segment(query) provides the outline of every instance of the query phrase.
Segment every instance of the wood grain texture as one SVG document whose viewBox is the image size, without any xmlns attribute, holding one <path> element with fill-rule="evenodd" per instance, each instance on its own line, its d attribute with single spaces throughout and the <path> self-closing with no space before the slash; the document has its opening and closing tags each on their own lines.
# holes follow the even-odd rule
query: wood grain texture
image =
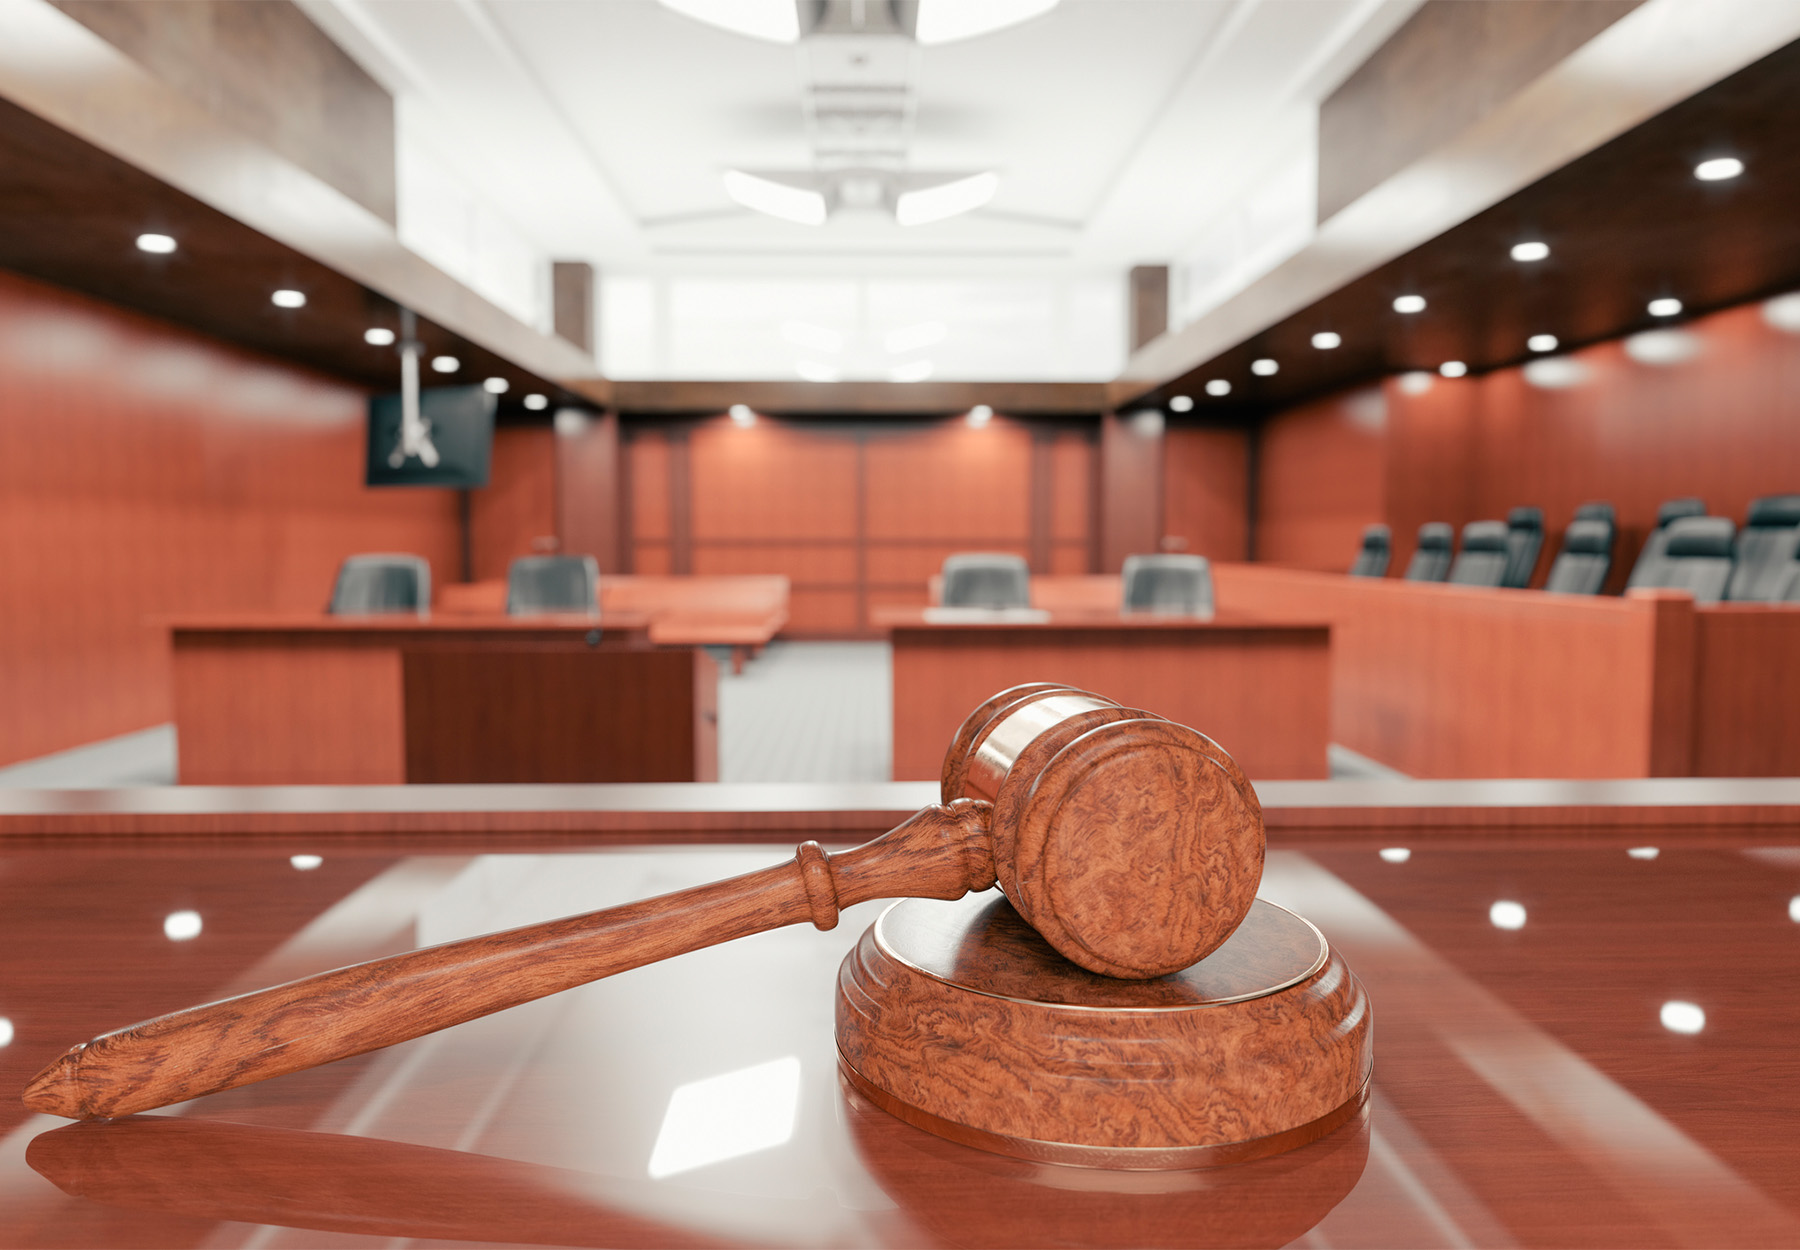
<svg viewBox="0 0 1800 1250">
<path fill-rule="evenodd" d="M 910 624 L 893 628 L 894 776 L 900 780 L 938 777 L 942 749 L 966 714 L 997 686 L 1049 680 L 1100 692 L 1131 706 L 1146 707 L 1216 738 L 1255 779 L 1325 777 L 1331 694 L 1331 637 L 1323 625 L 1117 620 L 1032 626 Z"/>
<path fill-rule="evenodd" d="M 858 1084 L 915 1125 L 1018 1157 L 1118 1168 L 1159 1169 L 1234 1163 L 1303 1144 L 1328 1132 L 1360 1106 L 1373 1064 L 1369 1004 L 1361 985 L 1309 924 L 1263 902 L 1235 940 L 1187 970 L 1152 982 L 1118 982 L 1065 964 L 1002 898 L 973 896 L 944 909 L 913 901 L 895 905 L 868 931 L 840 968 L 836 1034 L 842 1059 Z"/>
<path fill-rule="evenodd" d="M 1248 559 L 1249 515 L 1249 435 L 1244 429 L 1172 424 L 1164 432 L 1162 549 L 1204 556 L 1212 561 Z"/>
<path fill-rule="evenodd" d="M 74 1047 L 30 1081 L 24 1099 L 33 1110 L 80 1119 L 128 1114 L 290 1073 L 394 1044 L 646 964 L 777 927 L 808 921 L 829 930 L 842 906 L 898 895 L 953 898 L 994 884 L 987 805 L 965 800 L 949 808 L 928 808 L 872 844 L 828 858 L 813 842 L 803 845 L 793 863 L 623 906 L 391 956 L 150 1020 Z"/>
<path fill-rule="evenodd" d="M 1691 774 L 1697 776 L 1752 777 L 1800 775 L 1800 669 L 1793 659 L 1800 651 L 1800 607 L 1788 605 L 1722 604 L 1693 612 Z"/>
<path fill-rule="evenodd" d="M 1299 406 L 1267 419 L 1258 431 L 1255 558 L 1260 562 L 1338 572 L 1348 569 L 1359 548 L 1363 528 L 1386 517 L 1384 473 L 1389 444 L 1383 441 L 1382 393 L 1367 389 Z M 1395 531 L 1396 567 L 1405 568 L 1400 547 L 1411 553 L 1411 537 Z M 1421 483 L 1433 480 L 1429 474 L 1419 473 Z"/>
<path fill-rule="evenodd" d="M 1158 411 L 1136 418 L 1110 414 L 1102 418 L 1099 455 L 1099 566 L 1094 572 L 1119 572 L 1127 555 L 1158 551 L 1164 524 L 1162 490 L 1164 483 L 1164 419 Z"/>
<path fill-rule="evenodd" d="M 548 425 L 502 425 L 496 428 L 492 447 L 490 485 L 470 492 L 470 540 L 473 580 L 506 579 L 513 560 L 524 556 L 548 554 L 559 549 L 558 508 L 557 436 Z"/>
<path fill-rule="evenodd" d="M 363 392 L 143 317 L 13 276 L 0 275 L 0 601 L 0 686 L 12 707 L 31 711 L 0 722 L 0 761 L 28 758 L 168 721 L 172 714 L 168 644 L 152 617 L 169 612 L 318 612 L 326 604 L 340 560 L 359 551 L 404 551 L 425 556 L 441 580 L 457 567 L 457 521 L 450 491 L 369 490 L 360 485 L 364 442 Z"/>
<path fill-rule="evenodd" d="M 629 564 L 624 546 L 625 510 L 622 455 L 617 414 L 607 413 L 583 417 L 556 429 L 556 531 L 560 552 L 595 556 L 603 575 L 625 572 Z"/>
</svg>

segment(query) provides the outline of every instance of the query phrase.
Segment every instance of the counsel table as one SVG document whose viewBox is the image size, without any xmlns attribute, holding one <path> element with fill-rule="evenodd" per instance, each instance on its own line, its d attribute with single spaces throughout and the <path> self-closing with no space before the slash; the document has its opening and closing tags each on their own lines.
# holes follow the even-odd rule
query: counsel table
<svg viewBox="0 0 1800 1250">
<path fill-rule="evenodd" d="M 893 776 L 899 780 L 937 777 L 944 748 L 969 710 L 1001 688 L 1030 681 L 1053 681 L 1099 692 L 1125 705 L 1148 708 L 1209 735 L 1230 751 L 1253 779 L 1328 777 L 1331 678 L 1329 625 L 1291 621 L 1277 623 L 1225 615 L 1212 619 L 1120 615 L 1109 611 L 1056 612 L 1045 623 L 933 623 L 919 610 L 889 609 L 878 622 L 890 626 L 893 649 Z"/>
<path fill-rule="evenodd" d="M 191 784 L 373 784 L 399 782 L 703 781 L 717 778 L 715 663 L 700 649 L 651 647 L 642 618 L 616 617 L 601 623 L 578 616 L 449 620 L 390 617 L 209 617 L 171 623 L 174 695 L 181 781 Z"/>
<path fill-rule="evenodd" d="M 0 1243 L 12 1246 L 379 1246 L 401 1236 L 469 1244 L 891 1246 L 1148 1245 L 1790 1245 L 1800 1241 L 1800 1061 L 1790 1043 L 1800 1018 L 1787 987 L 1800 972 L 1800 931 L 1786 911 L 1800 888 L 1800 785 L 1678 783 L 1545 787 L 1311 783 L 1261 787 L 1277 832 L 1263 894 L 1315 920 L 1367 984 L 1378 1020 L 1374 1093 L 1366 1119 L 1288 1156 L 1218 1172 L 1144 1176 L 1078 1171 L 995 1158 L 921 1134 L 861 1102 L 838 1083 L 830 1020 L 835 965 L 881 905 L 861 906 L 830 933 L 795 928 L 692 954 L 396 1048 L 195 1102 L 182 1113 L 66 1129 L 17 1105 L 24 1079 L 72 1041 L 165 1010 L 402 948 L 644 896 L 773 862 L 773 847 L 566 847 L 561 853 L 505 854 L 511 837 L 424 856 L 417 840 L 307 830 L 354 814 L 353 790 L 4 796 L 5 833 L 42 836 L 97 812 L 162 816 L 162 836 L 9 846 L 0 885 L 0 980 L 17 1037 L 0 1055 Z M 732 812 L 709 787 L 531 788 L 524 794 L 456 787 L 471 812 L 588 812 L 592 827 L 659 816 L 676 826 L 728 828 Z M 750 826 L 793 812 L 815 830 L 860 827 L 930 791 L 924 786 L 844 790 L 839 820 L 826 793 L 785 786 L 746 806 Z M 284 832 L 261 836 L 202 821 L 250 809 L 294 817 Z M 1707 1026 L 1695 1036 L 1665 1030 L 1657 1013 L 1671 999 L 1702 1006 Z M 168 942 L 160 918 L 180 908 L 202 915 L 199 938 Z M 1376 853 L 1396 840 L 1350 834 L 1346 812 L 1370 829 L 1406 829 L 1404 863 Z M 440 806 L 447 826 L 458 811 L 383 789 L 375 815 Z M 1487 917 L 1496 898 L 1523 904 L 1525 927 L 1499 930 Z M 322 852 L 324 863 L 301 871 L 289 856 Z M 1654 860 L 1625 853 L 1654 841 Z"/>
</svg>

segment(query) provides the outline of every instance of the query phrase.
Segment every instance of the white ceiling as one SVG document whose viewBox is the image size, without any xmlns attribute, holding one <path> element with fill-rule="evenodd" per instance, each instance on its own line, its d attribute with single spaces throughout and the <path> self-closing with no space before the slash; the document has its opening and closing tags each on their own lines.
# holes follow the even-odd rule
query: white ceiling
<svg viewBox="0 0 1800 1250">
<path fill-rule="evenodd" d="M 1065 0 L 1044 18 L 962 43 L 925 47 L 897 38 L 816 37 L 785 47 L 723 32 L 643 0 L 303 0 L 308 13 L 397 96 L 410 133 L 421 135 L 530 244 L 554 259 L 588 259 L 610 274 L 1024 273 L 1047 278 L 1120 271 L 1133 264 L 1178 261 L 1281 167 L 1310 152 L 1317 102 L 1417 6 L 1419 0 Z M 719 181 L 725 168 L 807 169 L 814 151 L 802 107 L 807 82 L 866 73 L 909 81 L 917 104 L 906 154 L 911 169 L 999 172 L 1000 189 L 988 207 L 954 220 L 903 229 L 882 213 L 840 213 L 821 228 L 789 224 L 734 206 Z"/>
</svg>

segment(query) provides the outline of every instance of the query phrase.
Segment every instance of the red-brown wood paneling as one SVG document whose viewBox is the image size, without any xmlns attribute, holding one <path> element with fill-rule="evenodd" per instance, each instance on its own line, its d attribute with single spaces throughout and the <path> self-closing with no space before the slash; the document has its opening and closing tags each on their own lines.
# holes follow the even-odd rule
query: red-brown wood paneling
<svg viewBox="0 0 1800 1250">
<path fill-rule="evenodd" d="M 1311 403 L 1272 418 L 1260 430 L 1258 450 L 1255 555 L 1259 561 L 1320 570 L 1344 570 L 1354 558 L 1365 525 L 1384 519 L 1383 480 L 1384 398 L 1379 390 L 1366 390 Z"/>
<path fill-rule="evenodd" d="M 1124 417 L 1109 413 L 1101 421 L 1099 472 L 1099 571 L 1119 572 L 1127 555 L 1158 551 L 1164 523 L 1162 496 L 1164 420 L 1159 412 L 1149 411 Z"/>
<path fill-rule="evenodd" d="M 457 504 L 452 491 L 364 488 L 365 397 L 360 390 L 136 314 L 18 277 L 0 274 L 0 603 L 0 761 L 18 760 L 166 721 L 171 717 L 167 637 L 151 618 L 178 612 L 318 610 L 326 603 L 339 561 L 360 551 L 402 551 L 426 556 L 440 581 L 459 571 Z"/>
<path fill-rule="evenodd" d="M 471 492 L 470 534 L 473 580 L 506 578 L 512 560 L 522 556 L 553 553 L 558 549 L 557 468 L 556 436 L 548 425 L 502 426 L 495 430 L 489 485 Z"/>
<path fill-rule="evenodd" d="M 559 420 L 556 436 L 556 469 L 557 531 L 560 550 L 568 554 L 593 554 L 604 573 L 617 573 L 629 566 L 622 544 L 623 530 L 622 466 L 618 416 L 612 413 L 571 420 Z"/>
<path fill-rule="evenodd" d="M 1247 557 L 1248 521 L 1248 435 L 1243 429 L 1173 426 L 1166 431 L 1164 442 L 1163 547 L 1168 550 L 1198 554 L 1215 561 L 1241 561 Z"/>
<path fill-rule="evenodd" d="M 1027 427 L 997 418 L 978 430 L 959 420 L 918 427 L 889 427 L 872 431 L 867 441 L 867 534 L 874 541 L 946 539 L 958 543 L 1009 543 L 1024 549 L 1029 543 L 1031 519 L 1031 435 Z"/>
</svg>

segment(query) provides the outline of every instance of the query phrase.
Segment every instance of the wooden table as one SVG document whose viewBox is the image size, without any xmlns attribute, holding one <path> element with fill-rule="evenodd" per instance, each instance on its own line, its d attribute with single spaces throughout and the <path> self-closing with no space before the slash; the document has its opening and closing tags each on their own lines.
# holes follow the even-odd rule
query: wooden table
<svg viewBox="0 0 1800 1250">
<path fill-rule="evenodd" d="M 190 784 L 357 784 L 459 782 L 706 781 L 717 777 L 716 665 L 701 649 L 652 647 L 640 618 L 594 622 L 581 617 L 496 618 L 479 621 L 398 617 L 295 616 L 194 618 L 171 623 L 174 699 L 181 781 Z"/>
<path fill-rule="evenodd" d="M 1331 691 L 1331 642 L 1329 625 L 1296 621 L 1273 623 L 1248 617 L 1184 618 L 1121 615 L 1106 610 L 1053 612 L 1045 623 L 930 623 L 919 609 L 888 610 L 879 623 L 890 626 L 893 649 L 893 777 L 904 780 L 938 777 L 945 747 L 968 712 L 998 690 L 1024 682 L 1053 681 L 1095 691 L 1128 706 L 1147 707 L 1209 735 L 1228 749 L 1253 779 L 1327 777 Z"/>
<path fill-rule="evenodd" d="M 1377 1020 L 1374 1092 L 1367 1117 L 1294 1154 L 1219 1172 L 1142 1176 L 1023 1164 L 940 1142 L 872 1108 L 839 1084 L 830 1022 L 835 966 L 881 905 L 858 907 L 831 933 L 795 928 L 679 958 L 388 1050 L 198 1101 L 179 1112 L 70 1130 L 17 1104 L 23 1081 L 71 1042 L 153 1014 L 366 957 L 669 890 L 775 861 L 775 847 L 565 846 L 560 853 L 509 853 L 510 837 L 423 856 L 416 841 L 304 831 L 351 813 L 350 791 L 123 792 L 67 801 L 124 814 L 284 810 L 300 823 L 266 836 L 240 830 L 200 845 L 168 828 L 121 841 L 8 846 L 0 887 L 0 1009 L 17 1031 L 0 1056 L 0 1243 L 9 1246 L 381 1246 L 398 1237 L 476 1245 L 759 1246 L 1738 1246 L 1800 1243 L 1800 1011 L 1788 989 L 1800 974 L 1800 931 L 1787 912 L 1800 888 L 1800 786 L 1677 782 L 1609 787 L 1294 783 L 1260 788 L 1286 829 L 1270 854 L 1263 893 L 1316 921 L 1367 985 Z M 731 821 L 731 812 L 691 787 L 529 788 L 546 811 Z M 825 793 L 794 787 L 745 823 L 792 811 L 831 825 Z M 924 788 L 874 787 L 837 823 L 849 828 Z M 1750 836 L 1683 832 L 1706 809 L 1761 822 Z M 1684 1036 L 1658 1022 L 1670 1001 L 1699 1005 L 1706 1027 Z M 456 788 L 476 809 L 528 811 L 519 794 Z M 52 797 L 8 797 L 9 819 L 56 820 Z M 162 918 L 181 909 L 200 914 L 199 937 L 168 941 Z M 1500 899 L 1523 905 L 1523 928 L 1495 928 L 1489 910 Z M 1547 814 L 1586 833 L 1520 838 Z M 1462 824 L 1434 832 L 1418 822 L 1454 811 Z M 1357 837 L 1336 823 L 1354 808 L 1367 829 Z M 1306 811 L 1337 833 L 1313 838 Z"/>
</svg>

